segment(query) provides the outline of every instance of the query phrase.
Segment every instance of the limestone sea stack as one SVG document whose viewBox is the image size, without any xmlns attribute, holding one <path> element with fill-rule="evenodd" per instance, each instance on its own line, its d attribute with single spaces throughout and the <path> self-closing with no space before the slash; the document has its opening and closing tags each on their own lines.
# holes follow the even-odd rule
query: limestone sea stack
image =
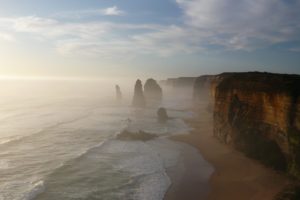
<svg viewBox="0 0 300 200">
<path fill-rule="evenodd" d="M 159 122 L 164 123 L 168 120 L 169 117 L 168 117 L 166 109 L 161 107 L 162 108 L 159 108 L 157 112 L 158 120 Z"/>
<path fill-rule="evenodd" d="M 162 99 L 162 89 L 158 83 L 157 82 L 157 81 L 151 78 L 147 80 L 144 86 L 145 97 L 147 100 L 147 102 L 160 102 Z"/>
<path fill-rule="evenodd" d="M 142 83 L 141 80 L 138 79 L 136 82 L 134 90 L 134 94 L 132 104 L 132 106 L 137 107 L 145 107 L 146 105 L 143 89 Z"/>
<path fill-rule="evenodd" d="M 120 85 L 116 85 L 115 87 L 116 91 L 116 97 L 117 101 L 121 101 L 122 99 L 122 95 L 121 90 L 119 86 Z"/>
</svg>

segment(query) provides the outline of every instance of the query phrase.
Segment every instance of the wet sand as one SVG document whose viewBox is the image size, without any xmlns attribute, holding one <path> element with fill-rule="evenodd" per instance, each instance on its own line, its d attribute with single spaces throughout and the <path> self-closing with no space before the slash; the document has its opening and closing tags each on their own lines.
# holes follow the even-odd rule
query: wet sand
<svg viewBox="0 0 300 200">
<path fill-rule="evenodd" d="M 220 143 L 217 139 L 213 137 L 212 115 L 205 111 L 204 110 L 201 116 L 205 116 L 195 120 L 189 120 L 188 123 L 195 129 L 188 135 L 180 135 L 171 138 L 175 140 L 187 143 L 197 148 L 205 159 L 212 164 L 215 170 L 212 175 L 209 181 L 209 188 L 202 189 L 203 187 L 203 183 L 199 183 L 191 177 L 198 169 L 193 168 L 192 163 L 187 163 L 187 169 L 182 176 L 186 178 L 176 179 L 176 174 L 170 169 L 168 173 L 173 181 L 175 181 L 166 194 L 165 200 L 199 200 L 203 199 L 214 200 L 272 200 L 276 194 L 284 188 L 289 183 L 289 179 L 286 176 L 271 169 L 267 168 L 256 161 L 248 158 L 241 153 L 226 145 Z M 203 194 L 207 191 L 207 195 Z"/>
</svg>

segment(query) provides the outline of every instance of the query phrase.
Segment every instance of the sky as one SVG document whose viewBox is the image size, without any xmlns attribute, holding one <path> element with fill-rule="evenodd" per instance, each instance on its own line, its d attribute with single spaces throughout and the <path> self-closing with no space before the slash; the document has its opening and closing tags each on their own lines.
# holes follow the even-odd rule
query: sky
<svg viewBox="0 0 300 200">
<path fill-rule="evenodd" d="M 205 74 L 214 74 L 231 71 L 265 71 L 277 73 L 300 73 L 300 0 L 161 0 L 12 0 L 0 0 L 0 77 L 77 77 L 98 78 L 121 77 L 154 77 L 161 78 L 184 76 L 197 76 Z"/>
</svg>

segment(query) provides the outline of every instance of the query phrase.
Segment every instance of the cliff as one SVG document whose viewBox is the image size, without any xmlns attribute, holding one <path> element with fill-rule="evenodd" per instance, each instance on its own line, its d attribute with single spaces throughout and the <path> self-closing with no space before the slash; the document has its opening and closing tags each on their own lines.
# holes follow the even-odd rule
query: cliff
<svg viewBox="0 0 300 200">
<path fill-rule="evenodd" d="M 195 81 L 193 87 L 193 97 L 196 102 L 201 100 L 206 99 L 211 96 L 211 87 L 212 83 L 215 79 L 216 76 L 212 75 L 205 75 L 198 77 Z"/>
<path fill-rule="evenodd" d="M 203 106 L 204 103 L 206 107 L 206 111 L 213 112 L 213 110 L 214 104 L 213 106 L 214 98 L 214 94 L 211 92 L 216 91 L 211 89 L 214 87 L 215 87 L 217 78 L 216 77 L 218 76 L 214 75 L 204 75 L 197 78 L 194 83 L 193 90 L 193 94 L 194 106 L 196 109 L 200 108 L 200 110 Z"/>
<path fill-rule="evenodd" d="M 259 160 L 263 163 L 276 169 L 283 170 L 300 179 L 300 79 L 300 75 L 289 75 L 275 74 L 254 72 L 248 73 L 225 73 L 214 77 L 211 81 L 211 93 L 214 98 L 214 136 L 224 143 L 231 144 L 237 149 L 243 152 L 248 156 Z"/>
<path fill-rule="evenodd" d="M 181 77 L 177 78 L 168 78 L 170 79 L 160 81 L 160 84 L 173 87 L 175 88 L 186 87 L 193 87 L 194 83 L 196 79 L 196 77 Z"/>
</svg>

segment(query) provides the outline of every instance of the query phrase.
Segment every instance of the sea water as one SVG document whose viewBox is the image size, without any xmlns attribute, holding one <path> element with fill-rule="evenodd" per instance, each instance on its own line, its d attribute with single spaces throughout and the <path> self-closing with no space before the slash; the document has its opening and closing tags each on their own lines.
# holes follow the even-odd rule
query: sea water
<svg viewBox="0 0 300 200">
<path fill-rule="evenodd" d="M 168 168 L 176 166 L 183 166 L 182 160 L 183 152 L 191 151 L 199 161 L 204 172 L 203 181 L 207 181 L 212 171 L 210 166 L 201 156 L 197 150 L 188 145 L 170 140 L 166 137 L 173 134 L 186 134 L 192 129 L 184 123 L 183 118 L 192 117 L 193 113 L 186 111 L 192 97 L 191 92 L 181 95 L 175 91 L 164 92 L 164 100 L 162 105 L 166 107 L 172 119 L 165 124 L 158 123 L 156 117 L 156 107 L 150 107 L 137 111 L 130 107 L 130 102 L 134 83 L 120 85 L 123 90 L 124 98 L 122 102 L 116 102 L 114 96 L 114 83 L 109 81 L 23 80 L 1 80 L 0 86 L 0 200 L 22 200 L 35 199 L 39 200 L 98 199 L 104 200 L 125 199 L 148 200 L 161 200 L 172 183 L 167 173 Z M 145 141 L 124 141 L 116 139 L 116 135 L 125 129 L 136 131 L 141 130 L 158 135 L 156 139 Z"/>
</svg>

